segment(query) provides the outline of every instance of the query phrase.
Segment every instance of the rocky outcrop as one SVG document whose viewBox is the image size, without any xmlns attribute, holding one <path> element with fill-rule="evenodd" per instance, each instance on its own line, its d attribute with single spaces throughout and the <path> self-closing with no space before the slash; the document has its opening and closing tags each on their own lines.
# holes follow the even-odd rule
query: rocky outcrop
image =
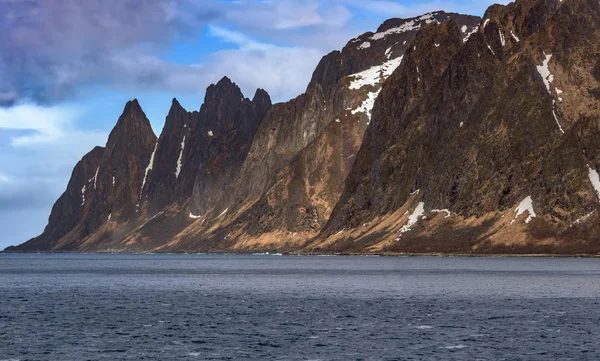
<svg viewBox="0 0 600 361">
<path fill-rule="evenodd" d="M 203 214 L 215 206 L 223 196 L 227 188 L 237 175 L 250 149 L 254 137 L 260 124 L 271 105 L 270 97 L 263 89 L 257 89 L 252 101 L 245 98 L 238 87 L 225 77 L 216 85 L 208 88 L 205 101 L 200 111 L 200 126 L 196 136 L 197 142 L 207 144 L 199 154 L 201 171 L 196 175 L 191 202 L 191 208 L 192 214 Z"/>
<path fill-rule="evenodd" d="M 369 123 L 372 104 L 385 80 L 401 62 L 403 54 L 418 31 L 427 24 L 459 20 L 466 37 L 478 27 L 480 18 L 440 12 L 412 19 L 396 19 L 383 25 L 376 33 L 366 33 L 348 43 L 342 51 L 336 51 L 324 57 L 317 67 L 305 93 L 291 101 L 273 106 L 260 126 L 239 177 L 211 213 L 200 215 L 198 222 L 183 233 L 179 247 L 183 249 L 229 249 L 248 250 L 280 248 L 295 248 L 317 234 L 327 220 L 341 193 L 344 182 L 360 146 L 364 132 Z"/>
<path fill-rule="evenodd" d="M 42 234 L 16 247 L 9 247 L 6 251 L 21 252 L 33 252 L 51 250 L 57 246 L 57 242 L 79 226 L 81 229 L 81 223 L 89 212 L 89 198 L 86 206 L 86 198 L 87 190 L 90 185 L 93 187 L 92 183 L 104 152 L 105 148 L 101 147 L 96 147 L 83 157 L 74 168 L 65 192 L 61 195 L 52 208 L 48 223 Z"/>
<path fill-rule="evenodd" d="M 486 13 L 480 30 L 448 60 L 443 58 L 440 77 L 429 77 L 424 63 L 448 53 L 438 54 L 433 46 L 422 54 L 412 53 L 385 86 L 375 105 L 373 124 L 368 130 L 356 163 L 348 180 L 343 195 L 322 235 L 309 248 L 314 250 L 391 252 L 530 253 L 595 253 L 600 251 L 598 222 L 597 161 L 598 104 L 590 90 L 598 86 L 593 74 L 599 47 L 600 5 L 593 1 L 519 1 L 506 7 L 494 6 Z M 418 67 L 423 77 L 415 82 Z"/>
<path fill-rule="evenodd" d="M 140 190 L 139 201 L 141 209 L 149 216 L 153 216 L 172 203 L 189 199 L 193 189 L 195 175 L 198 169 L 198 162 L 193 162 L 189 150 L 192 137 L 198 123 L 198 112 L 189 112 L 184 109 L 177 100 L 173 99 L 171 107 L 165 121 L 165 125 L 157 142 L 155 153 L 147 167 L 146 181 L 144 187 Z"/>
<path fill-rule="evenodd" d="M 237 85 L 225 77 L 216 84 L 208 87 L 204 102 L 199 112 L 188 113 L 174 100 L 159 141 L 155 160 L 148 177 L 148 191 L 142 195 L 142 209 L 147 203 L 144 221 L 135 230 L 125 235 L 117 248 L 123 250 L 143 251 L 149 249 L 160 249 L 171 246 L 165 244 L 165 240 L 173 240 L 182 232 L 209 210 L 225 195 L 232 180 L 237 176 L 250 148 L 251 143 L 263 118 L 271 107 L 271 100 L 266 91 L 258 88 L 252 100 L 245 97 Z"/>
<path fill-rule="evenodd" d="M 119 234 L 125 233 L 132 225 L 137 217 L 138 195 L 142 186 L 146 166 L 149 162 L 155 146 L 156 139 L 149 122 L 136 99 L 127 103 L 116 125 L 111 132 L 105 148 L 98 147 L 84 157 L 75 168 L 66 191 L 54 205 L 47 228 L 41 235 L 13 249 L 13 251 L 79 251 L 109 247 L 112 242 L 118 241 L 120 236 L 113 236 L 112 230 L 119 224 Z"/>
</svg>

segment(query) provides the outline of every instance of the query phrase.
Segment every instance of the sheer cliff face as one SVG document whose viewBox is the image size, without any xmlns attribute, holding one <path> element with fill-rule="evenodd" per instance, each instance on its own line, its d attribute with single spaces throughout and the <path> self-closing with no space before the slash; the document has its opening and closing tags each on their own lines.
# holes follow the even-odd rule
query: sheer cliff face
<svg viewBox="0 0 600 361">
<path fill-rule="evenodd" d="M 189 155 L 191 139 L 198 122 L 198 112 L 187 112 L 174 98 L 171 107 L 165 121 L 165 125 L 155 146 L 156 150 L 147 167 L 146 181 L 139 193 L 140 210 L 151 216 L 156 214 L 169 205 L 174 202 L 188 199 L 192 192 L 197 165 L 192 162 Z"/>
<path fill-rule="evenodd" d="M 111 133 L 105 148 L 97 147 L 82 159 L 75 168 L 67 190 L 55 204 L 47 227 L 43 234 L 13 250 L 30 251 L 117 251 L 146 249 L 160 246 L 164 235 L 171 236 L 189 224 L 188 217 L 189 210 L 209 208 L 219 199 L 228 180 L 236 176 L 245 158 L 257 128 L 271 105 L 269 95 L 259 88 L 252 100 L 245 98 L 238 87 L 226 77 L 208 88 L 205 100 L 200 111 L 188 112 L 174 99 L 160 138 L 156 138 L 144 113 L 136 100 L 129 102 Z M 185 213 L 184 222 L 180 222 L 177 216 Z M 145 243 L 137 242 L 140 236 L 145 237 Z"/>
<path fill-rule="evenodd" d="M 315 70 L 305 93 L 286 103 L 276 104 L 269 112 L 259 128 L 242 171 L 241 184 L 236 186 L 234 199 L 228 199 L 222 202 L 225 208 L 250 199 L 255 199 L 263 195 L 274 182 L 277 175 L 302 150 L 322 134 L 329 123 L 349 117 L 361 124 L 356 129 L 356 138 L 360 139 L 370 119 L 370 113 L 373 102 L 383 82 L 401 62 L 402 56 L 419 29 L 428 24 L 454 20 L 459 22 L 465 39 L 477 28 L 480 19 L 477 17 L 437 12 L 412 19 L 391 19 L 384 23 L 376 33 L 366 33 L 348 43 L 342 51 L 335 51 L 324 57 Z"/>
<path fill-rule="evenodd" d="M 369 127 L 355 165 L 346 183 L 343 195 L 322 235 L 311 247 L 315 249 L 392 251 L 397 252 L 597 252 L 600 248 L 596 209 L 599 205 L 597 173 L 599 105 L 594 90 L 598 88 L 598 78 L 593 74 L 598 65 L 600 4 L 594 1 L 519 1 L 506 7 L 496 6 L 489 9 L 478 32 L 450 58 L 439 59 L 438 48 L 416 43 L 414 52 L 409 51 L 402 65 L 385 85 L 375 105 L 373 124 Z M 456 34 L 444 36 L 448 44 L 458 43 Z M 429 33 L 445 33 L 440 27 L 421 33 L 423 39 Z"/>
<path fill-rule="evenodd" d="M 149 168 L 147 187 L 141 198 L 142 208 L 147 207 L 147 215 L 152 216 L 174 203 L 190 204 L 191 214 L 203 213 L 214 205 L 221 197 L 224 188 L 237 173 L 248 152 L 252 140 L 260 123 L 271 106 L 270 96 L 262 89 L 257 90 L 252 101 L 244 97 L 238 86 L 227 78 L 223 78 L 220 82 L 209 87 L 200 111 L 188 112 L 174 99 L 156 148 L 156 153 L 153 163 Z"/>
<path fill-rule="evenodd" d="M 461 42 L 477 29 L 480 18 L 439 12 L 412 19 L 392 19 L 381 26 L 376 33 L 366 33 L 348 43 L 342 51 L 336 51 L 324 57 L 316 69 L 305 93 L 288 102 L 274 105 L 260 126 L 239 176 L 212 212 L 198 215 L 198 221 L 184 232 L 179 246 L 183 249 L 198 247 L 247 250 L 298 247 L 317 234 L 327 220 L 343 189 L 344 180 L 350 170 L 366 129 L 370 121 L 372 105 L 385 79 L 390 76 L 402 60 L 402 56 L 420 29 L 428 24 L 446 22 L 455 20 L 460 22 Z"/>
<path fill-rule="evenodd" d="M 225 190 L 237 175 L 247 155 L 256 132 L 265 115 L 271 106 L 270 96 L 262 89 L 257 90 L 252 101 L 244 97 L 239 88 L 226 78 L 214 86 L 208 88 L 205 101 L 200 111 L 200 117 L 199 126 L 194 139 L 197 144 L 202 144 L 202 152 L 198 153 L 200 171 L 196 174 L 190 210 L 194 214 L 202 215 L 216 205 L 223 195 Z"/>
</svg>

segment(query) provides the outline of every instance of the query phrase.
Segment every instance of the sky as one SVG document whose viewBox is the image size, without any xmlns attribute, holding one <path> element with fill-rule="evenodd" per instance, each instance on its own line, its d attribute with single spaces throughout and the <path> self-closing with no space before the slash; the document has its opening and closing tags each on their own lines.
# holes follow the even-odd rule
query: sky
<svg viewBox="0 0 600 361">
<path fill-rule="evenodd" d="M 96 145 L 104 145 L 127 100 L 137 98 L 158 135 L 162 129 L 172 98 L 176 97 L 187 110 L 199 110 L 207 86 L 226 76 L 238 84 L 246 96 L 251 98 L 258 87 L 267 90 L 274 102 L 287 101 L 303 92 L 320 57 L 334 50 L 341 49 L 347 41 L 367 31 L 374 31 L 384 20 L 394 17 L 413 17 L 430 11 L 443 10 L 483 16 L 486 8 L 494 2 L 485 0 L 372 0 L 114 0 L 0 0 L 0 249 L 23 242 L 41 233 L 46 224 L 52 205 L 65 189 L 72 170 L 77 161 Z"/>
</svg>

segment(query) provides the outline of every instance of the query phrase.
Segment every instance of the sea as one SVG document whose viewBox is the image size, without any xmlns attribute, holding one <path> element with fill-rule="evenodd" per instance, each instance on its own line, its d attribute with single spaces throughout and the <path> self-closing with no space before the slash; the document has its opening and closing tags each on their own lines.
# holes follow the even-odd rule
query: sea
<svg viewBox="0 0 600 361">
<path fill-rule="evenodd" d="M 600 360 L 600 259 L 570 258 L 367 257 L 286 256 L 266 254 L 249 255 L 161 254 L 0 254 L 0 360 L 375 360 Z"/>
</svg>

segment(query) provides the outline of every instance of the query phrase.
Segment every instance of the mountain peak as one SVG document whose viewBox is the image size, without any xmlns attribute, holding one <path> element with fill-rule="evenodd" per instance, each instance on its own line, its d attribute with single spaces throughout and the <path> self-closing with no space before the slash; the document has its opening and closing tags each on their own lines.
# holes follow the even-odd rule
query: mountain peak
<svg viewBox="0 0 600 361">
<path fill-rule="evenodd" d="M 127 102 L 119 119 L 119 121 L 124 120 L 140 118 L 144 118 L 146 117 L 137 99 L 134 99 Z"/>
<path fill-rule="evenodd" d="M 207 89 L 205 97 L 205 103 L 220 97 L 225 96 L 234 96 L 238 98 L 242 97 L 243 95 L 239 87 L 226 76 L 219 81 L 215 84 L 211 84 Z"/>
<path fill-rule="evenodd" d="M 142 111 L 142 109 L 137 99 L 135 97 L 134 99 L 127 102 L 124 108 L 123 114 L 124 113 L 134 112 L 138 112 Z"/>
<path fill-rule="evenodd" d="M 231 79 L 226 76 L 225 76 L 218 81 L 220 82 L 217 82 L 217 86 L 226 84 L 229 85 L 234 84 L 231 80 Z"/>
<path fill-rule="evenodd" d="M 107 144 L 107 148 L 109 152 L 119 143 L 130 143 L 133 138 L 144 138 L 156 140 L 156 136 L 153 131 L 150 122 L 136 98 L 132 100 L 127 102 L 122 113 L 110 134 Z"/>
<path fill-rule="evenodd" d="M 174 113 L 187 112 L 185 109 L 179 102 L 176 98 L 173 98 L 172 100 L 172 104 L 170 108 L 169 113 L 170 114 Z"/>
<path fill-rule="evenodd" d="M 252 103 L 261 108 L 266 107 L 272 106 L 272 102 L 270 96 L 266 90 L 259 88 L 256 91 L 254 96 L 252 100 Z"/>
</svg>

